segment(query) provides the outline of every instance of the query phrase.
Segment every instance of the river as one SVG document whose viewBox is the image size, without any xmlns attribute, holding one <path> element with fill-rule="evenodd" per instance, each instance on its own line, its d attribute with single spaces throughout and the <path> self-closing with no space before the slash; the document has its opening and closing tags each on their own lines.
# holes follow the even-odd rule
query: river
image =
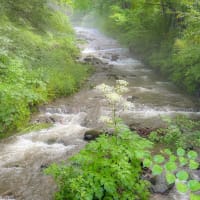
<svg viewBox="0 0 200 200">
<path fill-rule="evenodd" d="M 96 63 L 96 70 L 79 92 L 67 98 L 62 98 L 55 101 L 48 105 L 41 106 L 40 111 L 37 115 L 33 117 L 32 121 L 52 120 L 54 123 L 53 127 L 46 129 L 18 136 L 11 137 L 0 142 L 0 199 L 35 200 L 51 200 L 56 187 L 51 177 L 44 175 L 43 169 L 53 162 L 59 162 L 68 158 L 79 151 L 86 143 L 83 139 L 85 131 L 94 128 L 101 128 L 102 126 L 99 120 L 100 116 L 110 114 L 110 110 L 102 96 L 95 88 L 96 85 L 103 83 L 110 85 L 114 85 L 116 80 L 121 79 L 129 82 L 129 91 L 125 96 L 127 100 L 132 102 L 135 106 L 128 110 L 118 112 L 127 124 L 137 127 L 158 127 L 161 123 L 161 116 L 174 116 L 178 114 L 182 114 L 194 117 L 200 117 L 199 106 L 199 102 L 194 98 L 188 96 L 181 91 L 173 84 L 165 80 L 130 54 L 127 48 L 123 47 L 114 40 L 104 35 L 97 30 L 92 28 L 80 27 L 75 27 L 78 38 L 88 41 L 80 43 L 80 48 L 82 49 L 81 60 L 89 60 Z M 165 199 L 178 199 L 177 195 L 174 197 L 170 196 Z M 154 199 L 164 199 L 164 197 L 154 196 Z M 179 200 L 184 199 L 180 196 Z"/>
</svg>

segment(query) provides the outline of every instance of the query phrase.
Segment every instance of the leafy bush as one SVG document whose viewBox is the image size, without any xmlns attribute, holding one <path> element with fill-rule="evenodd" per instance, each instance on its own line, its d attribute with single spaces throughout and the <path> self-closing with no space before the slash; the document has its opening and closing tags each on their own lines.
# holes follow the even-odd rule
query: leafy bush
<svg viewBox="0 0 200 200">
<path fill-rule="evenodd" d="M 149 155 L 148 149 L 151 148 L 151 143 L 147 140 L 130 131 L 117 117 L 117 107 L 123 100 L 122 94 L 126 92 L 128 83 L 122 80 L 117 80 L 115 86 L 110 86 L 103 84 L 97 86 L 96 89 L 102 92 L 108 103 L 112 109 L 112 117 L 103 116 L 103 121 L 112 126 L 114 131 L 112 136 L 106 135 L 101 135 L 97 140 L 90 143 L 77 155 L 71 158 L 71 163 L 68 165 L 59 166 L 55 164 L 49 167 L 46 171 L 47 174 L 52 174 L 58 184 L 59 190 L 55 196 L 57 200 L 66 199 L 80 200 L 107 199 L 126 200 L 124 199 L 145 200 L 149 198 L 148 185 L 149 185 L 147 181 L 141 179 L 142 168 L 141 163 L 141 159 Z"/>
<path fill-rule="evenodd" d="M 85 65 L 78 64 L 75 60 L 79 52 L 75 45 L 75 41 L 74 33 L 65 15 L 59 11 L 54 11 L 46 1 L 32 0 L 25 1 L 18 0 L 17 3 L 12 0 L 7 1 L 3 0 L 0 4 L 2 11 L 0 15 L 0 88 L 0 133 L 4 133 L 21 129 L 28 122 L 31 112 L 35 106 L 60 96 L 68 95 L 76 91 L 87 76 L 89 67 Z"/>
<path fill-rule="evenodd" d="M 173 184 L 175 183 L 177 190 L 182 193 L 190 192 L 190 198 L 191 200 L 200 198 L 200 195 L 199 195 L 195 193 L 200 191 L 200 183 L 198 180 L 190 178 L 188 171 L 198 169 L 199 165 L 198 161 L 197 160 L 198 156 L 197 152 L 193 151 L 189 151 L 187 152 L 183 149 L 182 148 L 178 148 L 175 156 L 168 148 L 161 152 L 163 153 L 158 155 L 154 155 L 153 159 L 151 158 L 145 158 L 143 162 L 144 167 L 147 167 L 152 169 L 152 173 L 153 175 L 157 175 L 162 174 L 164 170 L 165 172 L 166 179 L 168 184 Z"/>
<path fill-rule="evenodd" d="M 47 174 L 53 175 L 58 185 L 59 190 L 56 194 L 55 199 L 91 200 L 94 199 L 115 199 L 121 200 L 126 199 L 141 200 L 145 200 L 149 198 L 148 185 L 149 185 L 146 181 L 141 179 L 141 171 L 142 173 L 141 162 L 139 157 L 145 153 L 145 149 L 149 146 L 149 142 L 135 134 L 134 134 L 128 130 L 124 130 L 120 137 L 104 135 L 100 136 L 97 140 L 90 143 L 77 155 L 72 158 L 71 162 L 68 166 L 64 165 L 59 166 L 55 164 L 49 167 L 46 171 Z"/>
<path fill-rule="evenodd" d="M 200 147 L 200 125 L 199 121 L 194 121 L 183 116 L 179 116 L 175 119 L 169 119 L 165 120 L 167 123 L 167 128 L 162 128 L 157 130 L 150 133 L 149 138 L 152 142 L 161 143 L 168 146 L 173 149 L 177 149 L 177 148 L 181 147 L 185 149 L 196 149 Z"/>
</svg>

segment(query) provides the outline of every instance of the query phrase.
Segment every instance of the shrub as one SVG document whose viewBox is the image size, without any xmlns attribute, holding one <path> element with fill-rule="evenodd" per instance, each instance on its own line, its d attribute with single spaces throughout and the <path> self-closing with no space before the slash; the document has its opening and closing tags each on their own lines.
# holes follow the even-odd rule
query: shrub
<svg viewBox="0 0 200 200">
<path fill-rule="evenodd" d="M 167 128 L 162 128 L 152 132 L 149 137 L 150 140 L 157 143 L 161 143 L 168 146 L 173 149 L 177 149 L 177 148 L 181 147 L 185 149 L 196 149 L 200 147 L 200 130 L 199 132 L 200 125 L 199 121 L 195 121 L 187 118 L 183 116 L 178 116 L 174 119 L 169 119 L 165 120 L 167 124 Z"/>
<path fill-rule="evenodd" d="M 82 200 L 103 199 L 115 199 L 121 200 L 125 199 L 140 200 L 145 200 L 149 198 L 148 185 L 149 185 L 147 181 L 141 179 L 142 168 L 141 167 L 141 163 L 139 156 L 144 153 L 146 148 L 149 147 L 149 143 L 144 139 L 142 139 L 138 136 L 127 130 L 126 129 L 120 137 L 104 135 L 100 136 L 97 140 L 90 143 L 77 155 L 72 158 L 70 165 L 63 165 L 59 166 L 55 164 L 49 167 L 46 171 L 47 174 L 53 175 L 58 185 L 59 190 L 56 194 L 55 199 L 59 200 L 64 199 Z"/>
</svg>

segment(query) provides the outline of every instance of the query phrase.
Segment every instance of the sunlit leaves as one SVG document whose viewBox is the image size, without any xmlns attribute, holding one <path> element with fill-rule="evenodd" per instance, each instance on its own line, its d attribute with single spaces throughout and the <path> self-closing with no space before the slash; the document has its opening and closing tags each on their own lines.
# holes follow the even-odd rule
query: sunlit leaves
<svg viewBox="0 0 200 200">
<path fill-rule="evenodd" d="M 159 165 L 154 165 L 152 169 L 152 174 L 155 175 L 159 175 L 163 172 L 163 168 Z"/>
<path fill-rule="evenodd" d="M 185 154 L 185 150 L 181 148 L 178 148 L 177 151 L 177 155 L 181 157 L 183 157 Z"/>
<path fill-rule="evenodd" d="M 177 182 L 176 185 L 177 190 L 182 193 L 186 193 L 188 190 L 188 189 L 187 185 L 181 182 Z"/>
<path fill-rule="evenodd" d="M 174 162 L 172 161 L 170 161 L 166 163 L 165 166 L 166 170 L 169 171 L 175 171 L 177 168 L 177 164 Z"/>
<path fill-rule="evenodd" d="M 180 156 L 182 157 L 179 157 L 179 161 L 181 166 L 183 166 L 187 164 L 188 162 L 188 160 L 184 157 Z"/>
<path fill-rule="evenodd" d="M 200 195 L 195 194 L 191 193 L 190 196 L 190 200 L 200 200 Z"/>
<path fill-rule="evenodd" d="M 176 178 L 174 174 L 169 172 L 167 172 L 166 175 L 166 179 L 168 184 L 171 184 L 175 182 Z"/>
<path fill-rule="evenodd" d="M 182 170 L 180 171 L 176 174 L 176 177 L 181 181 L 187 181 L 189 177 L 189 175 L 186 171 Z"/>
<path fill-rule="evenodd" d="M 188 157 L 189 158 L 195 160 L 198 156 L 197 152 L 193 151 L 189 151 L 187 155 Z"/>
<path fill-rule="evenodd" d="M 151 167 L 153 163 L 151 159 L 146 159 L 148 158 L 144 159 L 143 164 L 144 167 L 150 168 Z"/>
<path fill-rule="evenodd" d="M 188 185 L 189 189 L 193 192 L 198 191 L 200 190 L 200 182 L 196 180 L 190 180 L 188 181 Z"/>
<path fill-rule="evenodd" d="M 199 167 L 199 163 L 193 160 L 190 160 L 189 163 L 189 168 L 193 170 L 197 169 Z"/>
<path fill-rule="evenodd" d="M 161 155 L 155 155 L 157 156 L 153 156 L 155 157 L 153 158 L 155 162 L 160 164 L 164 162 L 165 160 L 165 158 Z"/>
</svg>

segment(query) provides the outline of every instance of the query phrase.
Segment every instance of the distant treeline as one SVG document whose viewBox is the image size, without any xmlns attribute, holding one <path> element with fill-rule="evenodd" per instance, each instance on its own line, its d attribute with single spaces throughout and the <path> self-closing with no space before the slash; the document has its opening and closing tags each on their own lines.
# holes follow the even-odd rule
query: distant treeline
<svg viewBox="0 0 200 200">
<path fill-rule="evenodd" d="M 75 7 L 86 11 L 93 10 L 104 20 L 104 28 L 110 33 L 122 42 L 129 46 L 133 51 L 143 58 L 145 62 L 155 68 L 160 72 L 167 76 L 174 82 L 182 88 L 195 95 L 200 95 L 200 2 L 197 0 L 95 0 L 74 0 Z"/>
</svg>

